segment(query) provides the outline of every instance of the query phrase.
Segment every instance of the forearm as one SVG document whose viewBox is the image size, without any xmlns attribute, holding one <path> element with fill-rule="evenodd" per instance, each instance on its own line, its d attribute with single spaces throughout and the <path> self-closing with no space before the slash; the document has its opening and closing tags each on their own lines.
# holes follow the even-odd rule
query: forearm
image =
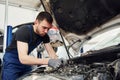
<svg viewBox="0 0 120 80">
<path fill-rule="evenodd" d="M 21 63 L 23 64 L 32 65 L 44 65 L 42 64 L 47 65 L 48 64 L 48 60 L 50 60 L 46 58 L 44 59 L 36 58 L 32 56 L 24 55 L 26 56 L 21 56 L 23 57 L 19 58 Z"/>
<path fill-rule="evenodd" d="M 57 59 L 58 58 L 55 52 L 51 51 L 51 53 L 48 52 L 50 58 L 55 59 Z"/>
<path fill-rule="evenodd" d="M 57 56 L 54 50 L 50 44 L 48 43 L 44 45 L 46 46 L 45 47 L 48 53 L 50 58 L 55 59 L 57 59 Z"/>
</svg>

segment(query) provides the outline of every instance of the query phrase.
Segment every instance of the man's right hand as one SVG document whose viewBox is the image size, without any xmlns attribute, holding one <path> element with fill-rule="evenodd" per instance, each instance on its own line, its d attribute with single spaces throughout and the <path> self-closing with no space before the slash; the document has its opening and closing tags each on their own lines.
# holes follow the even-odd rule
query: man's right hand
<svg viewBox="0 0 120 80">
<path fill-rule="evenodd" d="M 62 60 L 60 59 L 49 59 L 48 64 L 48 66 L 54 68 L 55 69 L 59 68 L 62 64 Z"/>
</svg>

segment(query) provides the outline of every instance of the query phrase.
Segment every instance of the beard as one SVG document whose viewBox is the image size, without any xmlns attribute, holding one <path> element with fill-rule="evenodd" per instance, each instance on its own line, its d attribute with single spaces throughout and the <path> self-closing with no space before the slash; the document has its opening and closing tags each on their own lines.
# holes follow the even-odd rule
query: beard
<svg viewBox="0 0 120 80">
<path fill-rule="evenodd" d="M 36 30 L 36 34 L 40 35 L 41 36 L 45 36 L 46 34 L 46 33 L 38 31 L 39 30 Z"/>
</svg>

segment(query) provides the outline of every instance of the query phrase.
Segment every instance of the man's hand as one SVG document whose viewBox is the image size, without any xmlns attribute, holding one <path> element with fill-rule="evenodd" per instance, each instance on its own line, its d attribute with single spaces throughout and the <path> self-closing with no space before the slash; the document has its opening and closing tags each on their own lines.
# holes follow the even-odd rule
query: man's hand
<svg viewBox="0 0 120 80">
<path fill-rule="evenodd" d="M 60 59 L 50 59 L 48 62 L 48 66 L 49 66 L 55 69 L 59 68 L 62 64 L 62 60 Z"/>
</svg>

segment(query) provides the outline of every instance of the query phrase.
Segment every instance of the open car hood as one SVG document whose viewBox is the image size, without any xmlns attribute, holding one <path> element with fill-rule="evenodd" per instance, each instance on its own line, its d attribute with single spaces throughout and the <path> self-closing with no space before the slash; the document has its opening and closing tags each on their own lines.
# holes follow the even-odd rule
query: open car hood
<svg viewBox="0 0 120 80">
<path fill-rule="evenodd" d="M 81 39 L 85 38 L 92 35 L 93 34 L 98 31 L 106 27 L 104 26 L 105 27 L 100 26 L 106 23 L 111 20 L 113 20 L 115 16 L 117 16 L 120 12 L 120 1 L 118 0 L 97 0 L 99 1 L 93 0 L 41 0 L 44 6 L 45 10 L 51 12 L 55 18 L 56 24 L 60 29 L 63 35 L 69 40 L 69 38 L 68 36 L 72 34 L 74 36 L 76 36 L 80 38 Z"/>
<path fill-rule="evenodd" d="M 114 17 L 120 13 L 120 1 L 118 0 L 98 0 L 100 1 L 92 0 L 51 0 L 49 1 L 51 9 L 50 10 L 52 11 L 56 21 L 58 25 L 58 27 L 59 27 L 65 31 L 66 32 L 74 33 L 78 35 L 88 34 L 91 31 L 97 27 L 98 27 L 106 22 L 110 20 Z"/>
<path fill-rule="evenodd" d="M 93 0 L 47 0 L 47 4 L 50 4 L 48 5 L 47 6 L 44 0 L 41 0 L 44 2 L 42 2 L 45 8 L 45 10 L 51 12 L 55 20 L 56 24 L 59 28 L 62 34 L 67 40 L 70 44 L 72 44 L 76 41 L 80 41 L 82 43 L 80 44 L 81 46 L 84 42 L 89 40 L 99 34 L 106 31 L 107 30 L 109 30 L 109 28 L 114 28 L 118 25 L 120 25 L 120 20 L 119 22 L 120 15 L 119 17 L 120 9 L 120 2 L 119 0 L 113 1 L 115 0 L 97 0 L 99 1 Z M 75 48 L 77 46 L 76 44 Z M 74 46 L 73 47 L 74 49 Z"/>
</svg>

